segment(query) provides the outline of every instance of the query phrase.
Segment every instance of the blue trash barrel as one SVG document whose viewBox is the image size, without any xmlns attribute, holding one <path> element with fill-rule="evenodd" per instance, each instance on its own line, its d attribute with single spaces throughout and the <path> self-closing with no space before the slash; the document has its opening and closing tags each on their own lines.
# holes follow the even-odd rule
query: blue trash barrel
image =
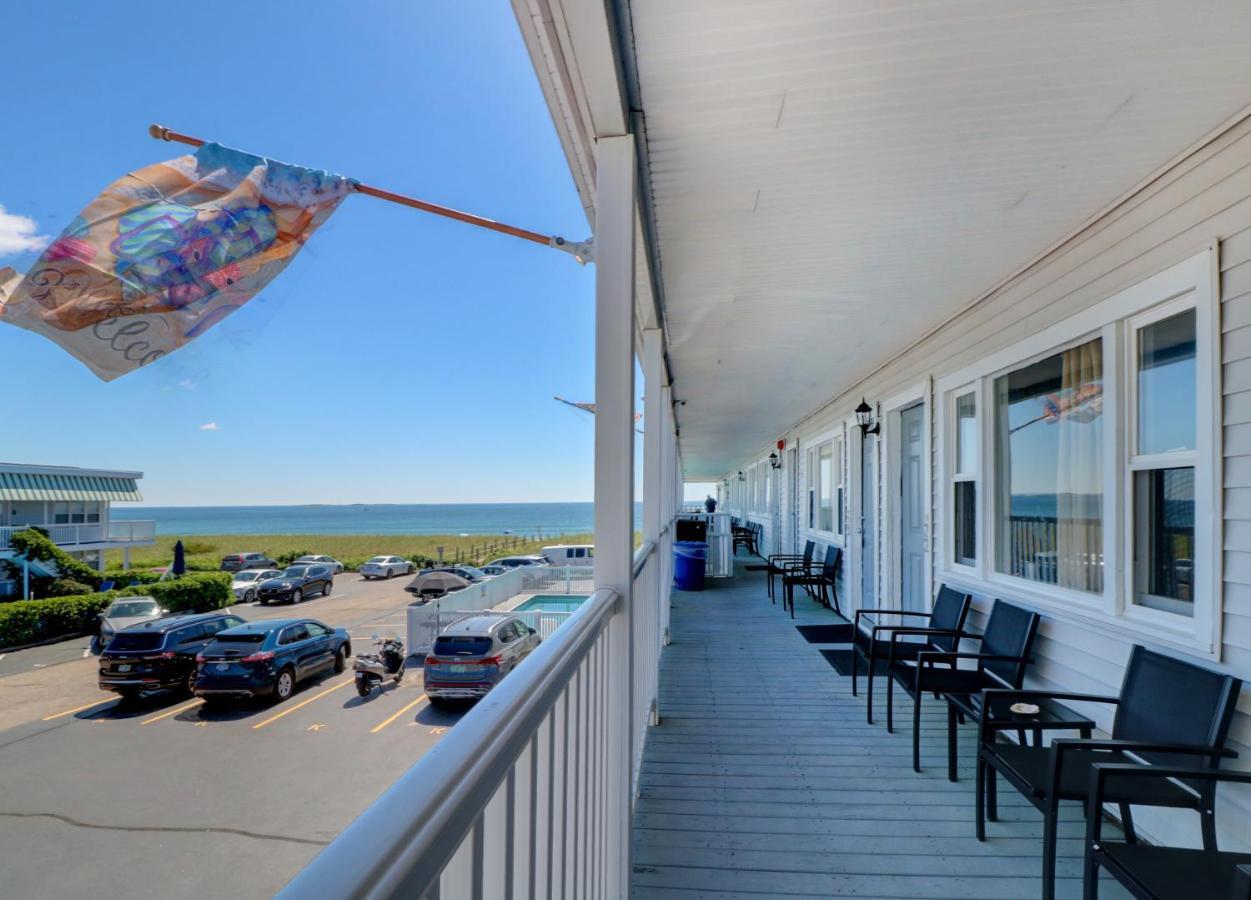
<svg viewBox="0 0 1251 900">
<path fill-rule="evenodd" d="M 674 559 L 674 580 L 676 588 L 686 591 L 698 591 L 704 589 L 705 574 L 708 546 L 707 542 L 685 541 L 675 541 L 673 545 Z"/>
</svg>

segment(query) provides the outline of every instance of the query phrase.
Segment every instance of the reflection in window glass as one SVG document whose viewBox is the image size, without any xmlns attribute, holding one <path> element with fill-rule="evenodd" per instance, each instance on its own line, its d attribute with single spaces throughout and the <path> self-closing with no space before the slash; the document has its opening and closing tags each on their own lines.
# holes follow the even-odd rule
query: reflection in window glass
<svg viewBox="0 0 1251 900">
<path fill-rule="evenodd" d="M 818 452 L 819 463 L 818 468 L 819 499 L 818 512 L 818 528 L 825 531 L 833 531 L 834 527 L 833 516 L 834 505 L 833 500 L 834 478 L 833 469 L 833 447 L 831 443 L 827 443 L 820 446 Z"/>
<path fill-rule="evenodd" d="M 1137 471 L 1134 478 L 1135 526 L 1135 595 L 1140 605 L 1193 616 L 1193 576 L 1195 543 L 1194 510 L 1194 468 L 1180 468 Z"/>
<path fill-rule="evenodd" d="M 957 450 L 956 457 L 957 473 L 972 474 L 976 472 L 977 429 L 975 396 L 971 393 L 956 398 L 956 432 Z"/>
<path fill-rule="evenodd" d="M 1196 312 L 1192 309 L 1183 313 L 1147 326 L 1138 331 L 1138 380 L 1137 384 L 1138 454 L 1151 454 L 1195 449 L 1196 343 Z"/>
<path fill-rule="evenodd" d="M 971 566 L 976 564 L 976 481 L 959 481 L 954 484 L 954 561 L 960 564 Z"/>
<path fill-rule="evenodd" d="M 1097 339 L 1039 361 L 995 380 L 996 418 L 998 570 L 1009 575 L 1083 591 L 1100 592 L 1103 586 L 1102 483 L 1101 456 L 1102 439 L 1103 363 L 1101 342 Z"/>
</svg>

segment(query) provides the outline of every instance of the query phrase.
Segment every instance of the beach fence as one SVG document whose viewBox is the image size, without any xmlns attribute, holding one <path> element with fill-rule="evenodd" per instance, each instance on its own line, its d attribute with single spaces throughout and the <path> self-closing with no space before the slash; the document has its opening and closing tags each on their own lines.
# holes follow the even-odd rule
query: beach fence
<svg viewBox="0 0 1251 900">
<path fill-rule="evenodd" d="M 541 594 L 588 595 L 594 591 L 594 570 L 592 566 L 564 567 L 519 567 L 431 601 L 416 601 L 407 608 L 408 644 L 410 653 L 428 653 L 435 636 L 445 627 L 460 618 L 485 612 L 499 612 L 498 607 L 520 594 Z M 514 613 L 545 638 L 564 622 L 570 613 L 529 610 Z"/>
</svg>

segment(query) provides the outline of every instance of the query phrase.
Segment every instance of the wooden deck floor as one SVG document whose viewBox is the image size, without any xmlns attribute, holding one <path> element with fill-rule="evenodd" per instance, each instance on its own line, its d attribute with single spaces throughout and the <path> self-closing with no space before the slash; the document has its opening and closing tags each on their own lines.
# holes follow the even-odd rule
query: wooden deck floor
<svg viewBox="0 0 1251 900">
<path fill-rule="evenodd" d="M 887 898 L 1039 898 L 1042 816 L 1001 782 L 999 823 L 988 823 L 988 842 L 974 839 L 972 727 L 962 729 L 960 783 L 946 780 L 945 705 L 928 698 L 922 715 L 922 775 L 911 770 L 911 707 L 907 697 L 897 710 L 895 735 L 865 722 L 863 697 L 851 697 L 849 678 L 841 677 L 793 625 L 829 622 L 833 616 L 806 599 L 798 600 L 796 622 L 767 600 L 762 574 L 741 570 L 736 579 L 711 583 L 704 593 L 674 593 L 670 643 L 661 662 L 661 724 L 649 730 L 635 819 L 632 891 L 635 898 L 737 898 L 772 896 Z M 1081 897 L 1081 811 L 1073 804 L 1063 812 L 1059 844 L 1058 897 Z M 1128 896 L 1111 883 L 1101 886 L 1101 898 L 1113 900 Z M 875 702 L 884 712 L 884 690 Z"/>
</svg>

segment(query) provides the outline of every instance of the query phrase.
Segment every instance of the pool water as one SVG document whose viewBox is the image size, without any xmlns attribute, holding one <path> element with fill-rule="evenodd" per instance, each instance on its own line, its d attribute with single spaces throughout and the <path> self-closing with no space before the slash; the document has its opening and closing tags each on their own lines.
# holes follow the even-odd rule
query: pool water
<svg viewBox="0 0 1251 900">
<path fill-rule="evenodd" d="M 584 595 L 536 595 L 529 598 L 513 609 L 514 612 L 536 611 L 557 612 L 571 612 L 575 610 L 588 598 Z"/>
</svg>

